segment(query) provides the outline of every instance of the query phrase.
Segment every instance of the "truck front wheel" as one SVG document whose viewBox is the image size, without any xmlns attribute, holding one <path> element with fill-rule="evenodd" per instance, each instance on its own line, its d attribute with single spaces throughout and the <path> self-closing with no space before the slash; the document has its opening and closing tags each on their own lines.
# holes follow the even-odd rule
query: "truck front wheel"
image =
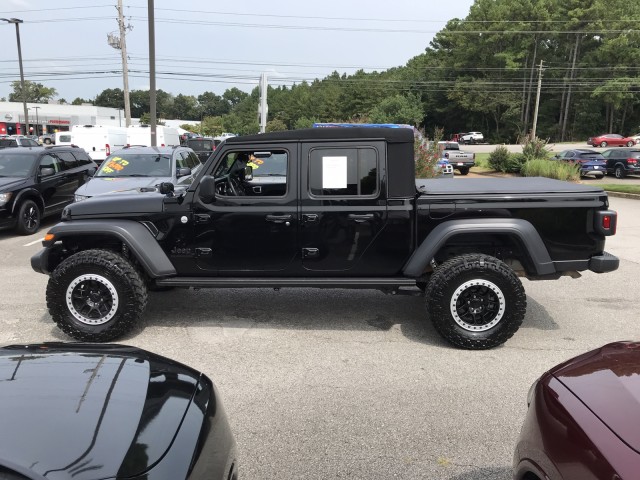
<svg viewBox="0 0 640 480">
<path fill-rule="evenodd" d="M 526 296 L 522 284 L 514 272 L 504 263 L 496 258 L 481 254 L 470 254 L 456 257 L 441 264 L 432 275 L 425 292 L 427 312 L 435 328 L 442 337 L 455 346 L 467 349 L 488 349 L 503 344 L 518 330 L 523 321 L 526 310 Z"/>
<path fill-rule="evenodd" d="M 47 286 L 46 299 L 49 311 L 54 321 L 62 331 L 77 340 L 95 342 L 105 342 L 120 337 L 132 329 L 144 310 L 147 300 L 147 290 L 141 275 L 128 260 L 116 253 L 106 250 L 94 249 L 79 252 L 69 257 L 59 264 L 52 273 Z"/>
</svg>

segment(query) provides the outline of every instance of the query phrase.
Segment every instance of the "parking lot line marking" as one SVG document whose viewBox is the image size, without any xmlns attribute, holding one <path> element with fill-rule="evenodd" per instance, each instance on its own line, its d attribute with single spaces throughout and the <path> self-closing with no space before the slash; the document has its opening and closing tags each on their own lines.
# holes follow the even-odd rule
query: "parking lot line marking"
<svg viewBox="0 0 640 480">
<path fill-rule="evenodd" d="M 24 247 L 32 246 L 33 245 L 39 243 L 43 241 L 43 238 L 40 238 L 36 240 L 26 244 L 24 244 Z"/>
</svg>

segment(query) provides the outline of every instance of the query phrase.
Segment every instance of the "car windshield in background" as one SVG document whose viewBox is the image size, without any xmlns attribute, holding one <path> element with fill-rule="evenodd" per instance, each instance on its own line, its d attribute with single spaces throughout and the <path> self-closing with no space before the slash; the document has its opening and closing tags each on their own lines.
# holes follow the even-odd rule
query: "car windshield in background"
<svg viewBox="0 0 640 480">
<path fill-rule="evenodd" d="M 24 177 L 28 176 L 33 167 L 36 157 L 36 156 L 5 153 L 0 153 L 0 177 Z"/>
<path fill-rule="evenodd" d="M 17 146 L 17 141 L 14 139 L 0 139 L 0 147 L 12 147 Z"/>
<path fill-rule="evenodd" d="M 579 153 L 578 157 L 583 159 L 600 160 L 604 160 L 604 156 L 600 153 L 596 152 L 592 153 Z"/>
<path fill-rule="evenodd" d="M 118 154 L 110 156 L 103 162 L 99 170 L 96 174 L 97 177 L 116 177 L 139 176 L 168 177 L 172 177 L 171 164 L 171 156 L 154 153 L 152 154 L 144 154 L 129 153 L 125 154 Z"/>
</svg>

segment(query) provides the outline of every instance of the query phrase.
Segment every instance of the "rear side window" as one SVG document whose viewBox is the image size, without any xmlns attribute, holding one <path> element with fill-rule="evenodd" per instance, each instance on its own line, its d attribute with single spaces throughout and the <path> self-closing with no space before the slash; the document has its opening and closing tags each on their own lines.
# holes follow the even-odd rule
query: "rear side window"
<svg viewBox="0 0 640 480">
<path fill-rule="evenodd" d="M 76 150 L 72 152 L 71 152 L 78 162 L 78 165 L 82 166 L 85 165 L 90 164 L 92 161 L 86 153 L 82 150 Z"/>
<path fill-rule="evenodd" d="M 188 153 L 187 162 L 189 168 L 193 169 L 197 167 L 198 165 L 202 165 L 199 159 L 195 153 L 191 152 Z"/>
<path fill-rule="evenodd" d="M 68 152 L 56 152 L 57 156 L 60 160 L 62 165 L 62 170 L 69 170 L 77 167 L 78 163 L 77 159 L 71 154 L 73 153 L 66 151 Z"/>
<path fill-rule="evenodd" d="M 0 139 L 0 147 L 13 147 L 17 146 L 17 141 L 14 139 Z"/>
<path fill-rule="evenodd" d="M 372 196 L 378 192 L 378 158 L 376 149 L 363 147 L 364 148 L 320 148 L 310 151 L 309 170 L 309 189 L 311 194 L 317 196 Z"/>
<path fill-rule="evenodd" d="M 59 137 L 59 141 L 62 142 L 71 142 L 71 135 L 60 135 Z"/>
</svg>

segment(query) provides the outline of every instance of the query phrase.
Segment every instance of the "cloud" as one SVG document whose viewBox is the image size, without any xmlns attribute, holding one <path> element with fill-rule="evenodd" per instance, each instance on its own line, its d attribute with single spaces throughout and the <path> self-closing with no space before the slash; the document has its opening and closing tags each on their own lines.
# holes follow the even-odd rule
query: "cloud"
<svg viewBox="0 0 640 480">
<path fill-rule="evenodd" d="M 9 3 L 14 6 L 23 8 L 28 9 L 36 9 L 26 0 L 9 0 Z"/>
</svg>

